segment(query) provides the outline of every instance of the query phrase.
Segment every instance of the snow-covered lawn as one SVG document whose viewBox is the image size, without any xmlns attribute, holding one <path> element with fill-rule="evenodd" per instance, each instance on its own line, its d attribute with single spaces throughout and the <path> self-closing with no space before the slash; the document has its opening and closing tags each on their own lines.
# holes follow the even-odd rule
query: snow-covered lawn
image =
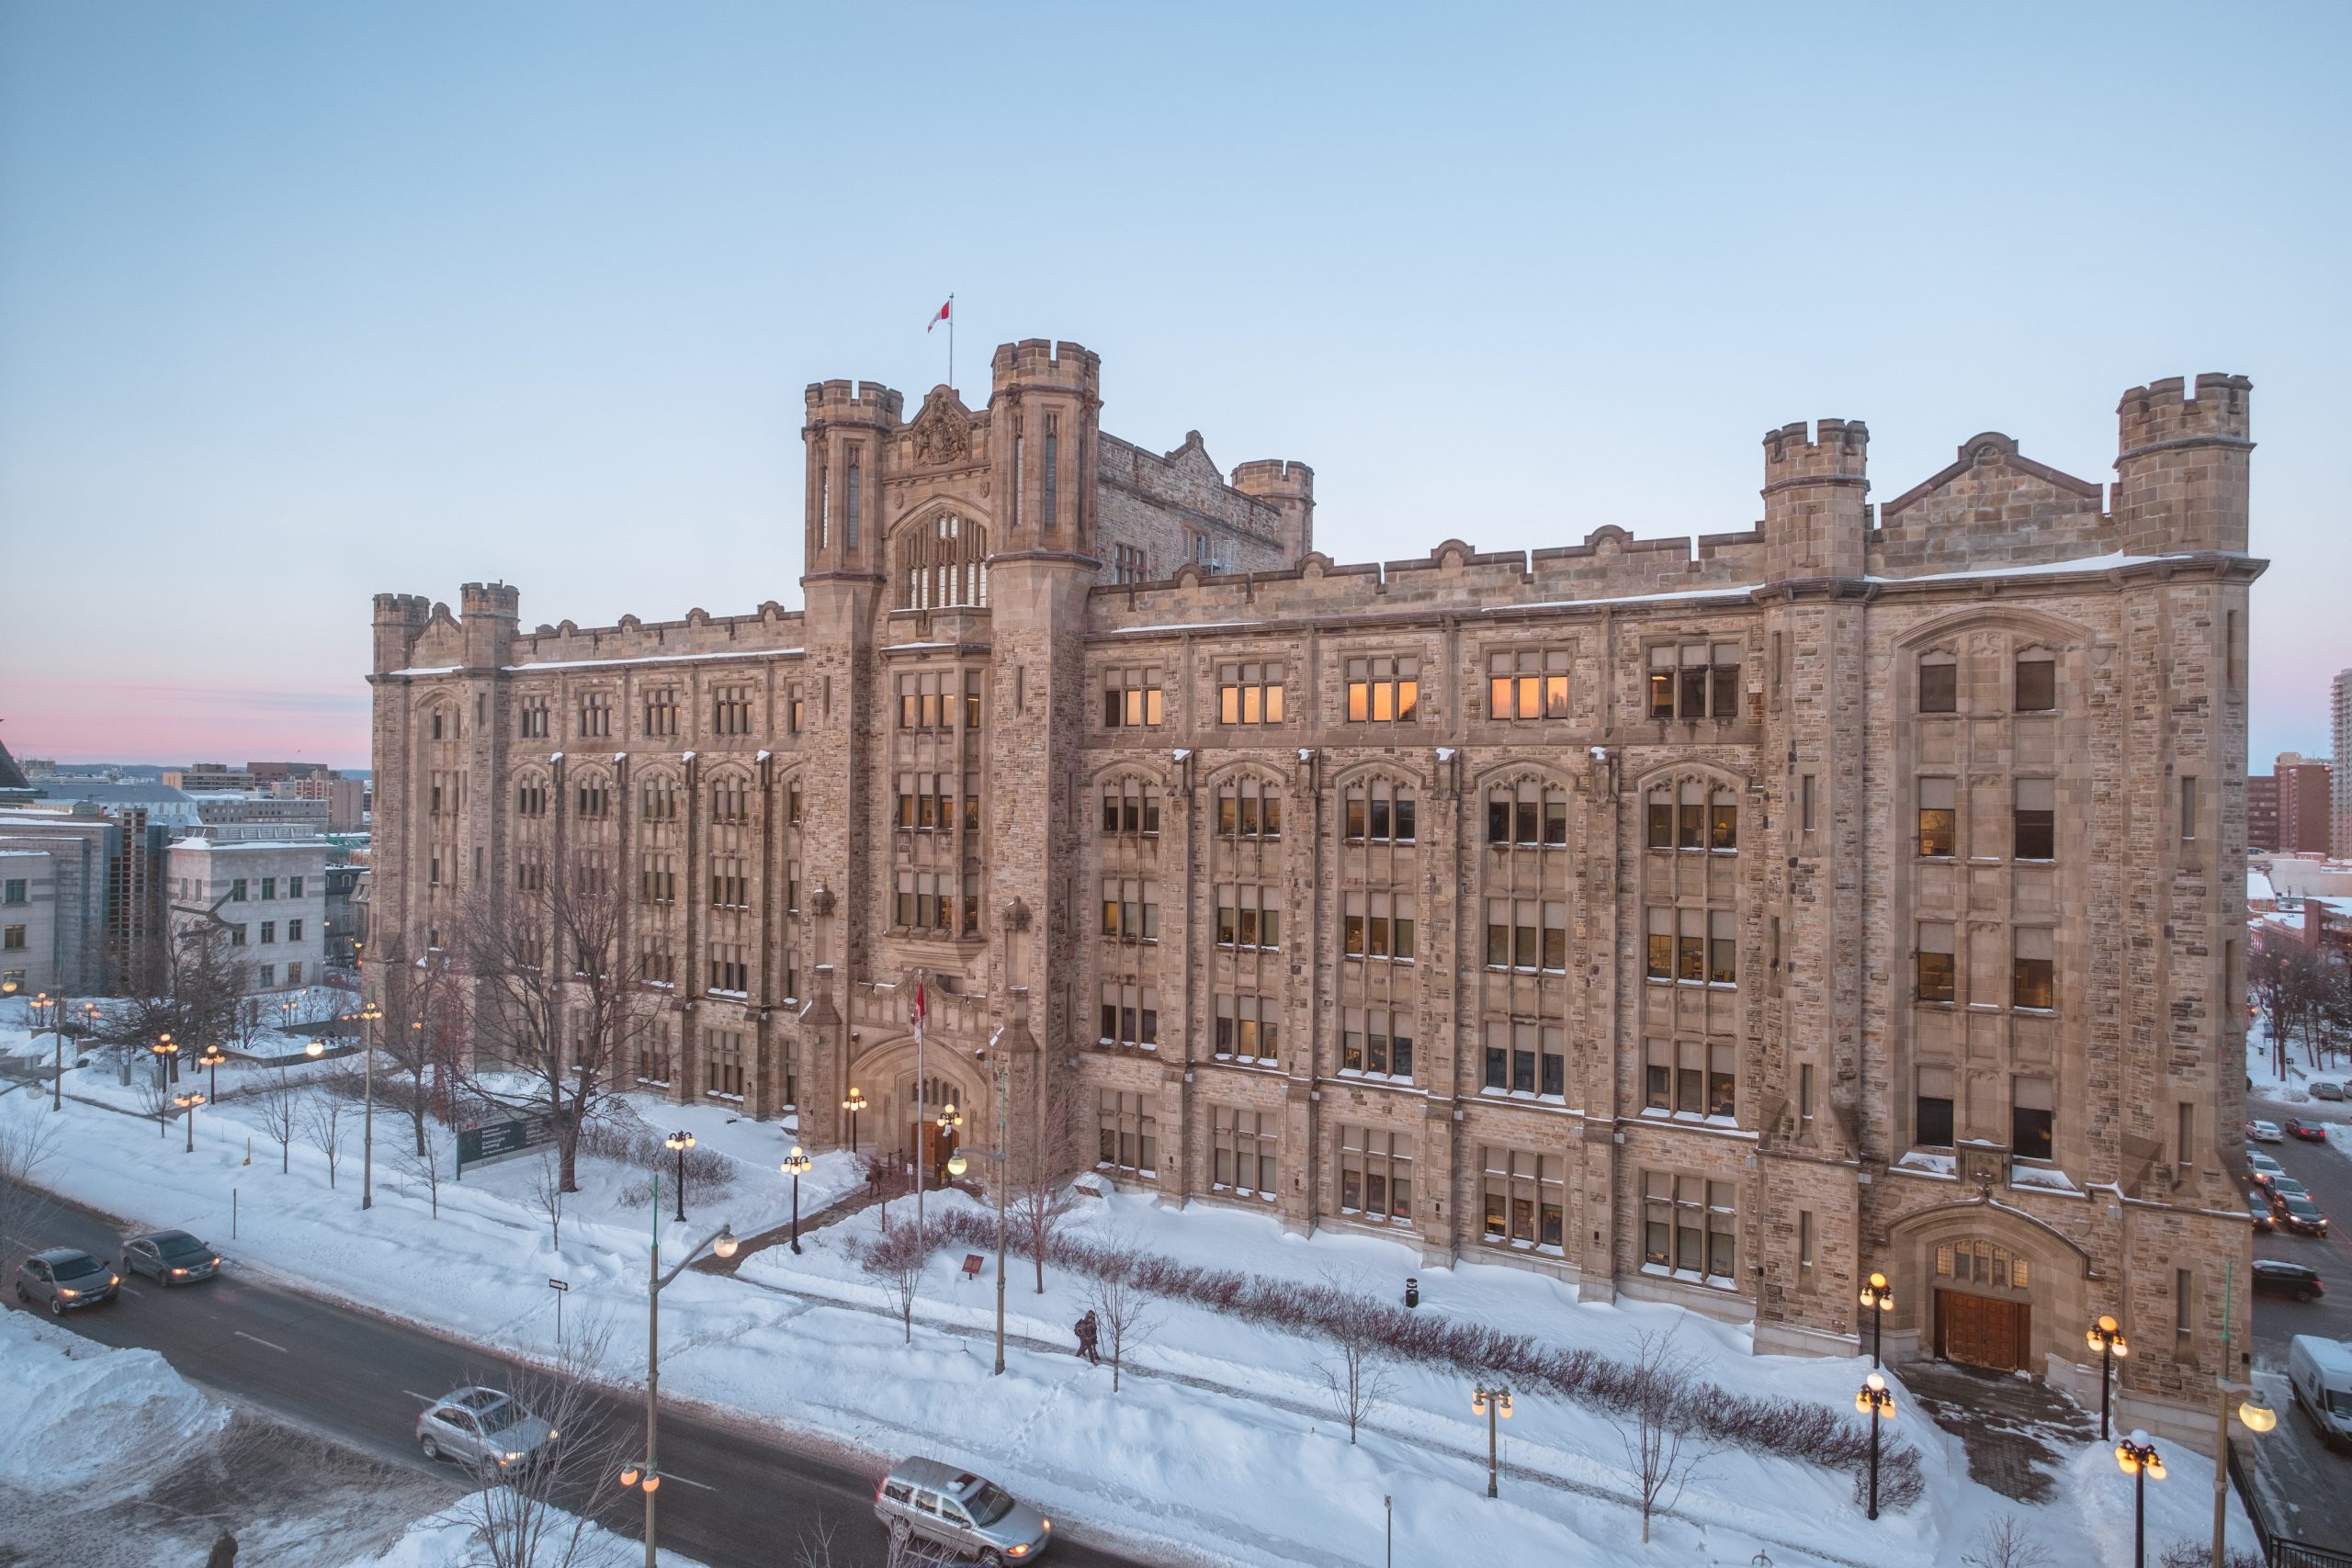
<svg viewBox="0 0 2352 1568">
<path fill-rule="evenodd" d="M 994 1263 L 966 1280 L 961 1246 L 934 1258 L 923 1275 L 912 1343 L 853 1250 L 880 1231 L 876 1210 L 745 1259 L 739 1279 L 685 1274 L 663 1294 L 663 1381 L 669 1393 L 888 1455 L 917 1450 L 972 1465 L 1055 1514 L 1160 1558 L 1315 1565 L 1381 1562 L 1388 1495 L 1399 1562 L 1600 1564 L 1870 1562 L 1875 1568 L 1956 1568 L 1988 1517 L 2021 1512 L 2058 1562 L 2111 1562 L 2131 1531 L 2131 1489 L 2104 1447 L 2086 1448 L 2046 1507 L 2023 1508 L 1969 1481 L 1959 1445 L 1902 1396 L 1889 1437 L 1920 1450 L 1928 1495 L 1910 1511 L 1863 1522 L 1847 1473 L 1734 1450 L 1713 1454 L 1645 1548 L 1623 1445 L 1611 1418 L 1587 1406 L 1521 1391 L 1503 1435 L 1501 1497 L 1485 1498 L 1486 1422 L 1472 1414 L 1470 1380 L 1427 1367 L 1391 1368 L 1392 1395 L 1352 1446 L 1317 1370 L 1325 1348 L 1294 1333 L 1162 1300 L 1122 1388 L 1069 1353 L 1080 1282 L 1052 1268 L 1041 1298 L 1026 1264 L 1012 1263 L 1007 1373 L 990 1377 Z M 385 1156 L 405 1126 L 379 1125 L 376 1208 L 359 1213 L 356 1136 L 333 1190 L 318 1152 L 298 1140 L 288 1175 L 257 1132 L 223 1077 L 225 1105 L 202 1111 L 196 1154 L 183 1154 L 182 1132 L 69 1100 L 67 1149 L 48 1176 L 66 1194 L 146 1225 L 183 1225 L 224 1246 L 235 1268 L 257 1269 L 506 1349 L 540 1352 L 554 1341 L 550 1276 L 568 1279 L 567 1328 L 601 1317 L 615 1325 L 613 1377 L 637 1377 L 648 1234 L 658 1225 L 670 1260 L 724 1220 L 747 1235 L 788 1215 L 783 1131 L 708 1107 L 639 1106 L 651 1128 L 685 1127 L 741 1168 L 724 1198 L 691 1202 L 685 1226 L 628 1199 L 646 1173 L 589 1160 L 557 1246 L 532 1201 L 534 1161 L 520 1159 L 442 1184 L 437 1222 L 422 1184 Z M 1419 1276 L 1422 1310 L 1632 1359 L 1643 1334 L 1671 1331 L 1708 1381 L 1734 1393 L 1816 1401 L 1849 1419 L 1866 1360 L 1752 1356 L 1749 1330 L 1663 1305 L 1589 1303 L 1552 1279 L 1491 1264 L 1428 1269 L 1408 1248 L 1371 1235 L 1285 1235 L 1268 1214 L 1200 1206 L 1177 1213 L 1132 1194 L 1082 1201 L 1072 1230 L 1199 1264 L 1397 1297 L 1407 1274 Z M 2173 1479 L 2150 1490 L 2151 1540 L 2200 1538 L 2210 1527 L 2210 1468 L 2186 1449 L 2166 1454 Z M 804 1217 L 857 1179 L 849 1158 L 831 1154 L 803 1184 Z M 129 1104 L 113 1074 L 95 1067 L 69 1075 L 69 1093 Z M 0 1115 L 48 1115 L 45 1098 L 0 1097 Z M 933 1209 L 971 1200 L 933 1194 Z"/>
</svg>

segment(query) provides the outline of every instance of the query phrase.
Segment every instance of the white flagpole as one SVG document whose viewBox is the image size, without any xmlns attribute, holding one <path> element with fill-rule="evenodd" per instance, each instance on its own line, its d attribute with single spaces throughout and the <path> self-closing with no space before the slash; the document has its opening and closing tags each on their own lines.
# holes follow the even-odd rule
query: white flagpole
<svg viewBox="0 0 2352 1568">
<path fill-rule="evenodd" d="M 955 384 L 954 372 L 954 352 L 956 330 L 956 320 L 953 310 L 955 296 L 952 291 L 948 299 L 947 317 L 949 326 L 948 349 L 948 368 L 947 384 L 952 391 Z"/>
</svg>

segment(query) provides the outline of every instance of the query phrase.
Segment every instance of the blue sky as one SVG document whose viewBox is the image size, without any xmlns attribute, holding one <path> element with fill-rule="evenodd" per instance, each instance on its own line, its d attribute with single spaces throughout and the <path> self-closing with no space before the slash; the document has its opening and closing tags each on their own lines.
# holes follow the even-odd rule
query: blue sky
<svg viewBox="0 0 2352 1568">
<path fill-rule="evenodd" d="M 2352 660 L 2345 513 L 2352 490 L 2346 293 L 2347 6 L 2150 6 L 1871 9 L 1276 6 L 418 5 L 0 6 L 0 730 L 19 753 L 159 761 L 298 754 L 363 765 L 368 595 L 502 576 L 521 586 L 526 623 L 798 604 L 800 389 L 832 375 L 881 379 L 920 396 L 945 369 L 923 321 L 952 288 L 962 317 L 958 382 L 977 400 L 991 344 L 1024 335 L 1076 339 L 1103 355 L 1106 428 L 1161 449 L 1197 426 L 1218 462 L 1294 457 L 1317 468 L 1319 545 L 1340 559 L 1397 558 L 1454 535 L 1488 548 L 1570 543 L 1607 522 L 1652 536 L 1743 528 L 1759 514 L 1760 434 L 1801 417 L 1866 418 L 1876 500 L 1892 499 L 1985 428 L 2086 479 L 2109 479 L 2117 395 L 2151 377 L 2222 369 L 2255 378 L 2256 548 L 2276 562 L 2254 600 L 2255 770 L 2278 749 L 2327 750 L 2327 679 Z"/>
</svg>

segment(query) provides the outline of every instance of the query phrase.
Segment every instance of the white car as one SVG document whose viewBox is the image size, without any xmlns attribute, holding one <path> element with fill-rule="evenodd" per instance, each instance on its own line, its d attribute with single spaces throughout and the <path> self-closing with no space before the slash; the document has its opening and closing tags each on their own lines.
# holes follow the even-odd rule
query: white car
<svg viewBox="0 0 2352 1568">
<path fill-rule="evenodd" d="M 2247 1122 L 2247 1133 L 2255 1141 L 2264 1143 L 2282 1143 L 2285 1135 L 2279 1126 L 2271 1122 L 2257 1120 Z"/>
</svg>

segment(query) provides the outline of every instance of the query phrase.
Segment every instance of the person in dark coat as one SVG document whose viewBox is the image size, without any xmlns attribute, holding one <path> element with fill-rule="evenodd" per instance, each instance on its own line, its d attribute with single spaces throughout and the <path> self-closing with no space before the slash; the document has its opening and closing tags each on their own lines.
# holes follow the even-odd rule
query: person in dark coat
<svg viewBox="0 0 2352 1568">
<path fill-rule="evenodd" d="M 1093 1310 L 1089 1310 L 1078 1322 L 1075 1326 L 1080 1353 L 1094 1365 L 1100 1364 L 1097 1344 L 1099 1332 L 1097 1317 Z"/>
</svg>

